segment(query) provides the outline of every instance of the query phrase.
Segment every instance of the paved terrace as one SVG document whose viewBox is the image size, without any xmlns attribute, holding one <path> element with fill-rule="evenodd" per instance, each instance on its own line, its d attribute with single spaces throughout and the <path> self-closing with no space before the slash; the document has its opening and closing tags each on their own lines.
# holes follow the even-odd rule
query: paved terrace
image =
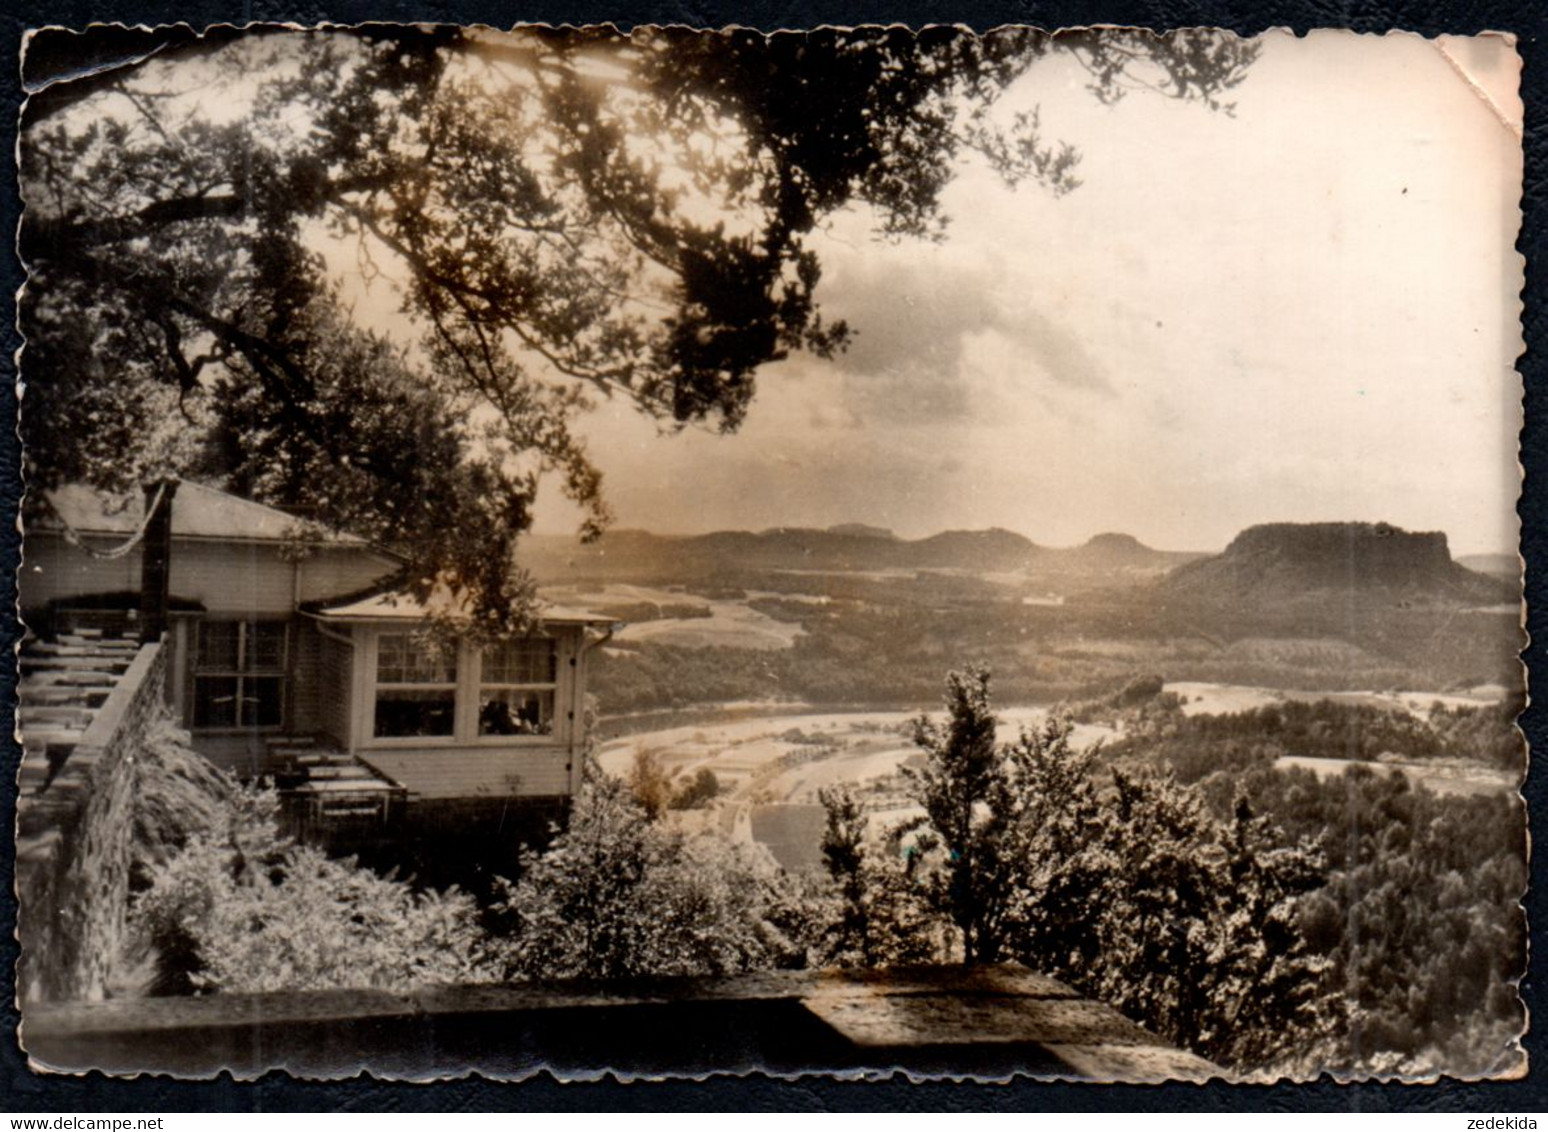
<svg viewBox="0 0 1548 1132">
<path fill-rule="evenodd" d="M 775 972 L 718 979 L 660 979 L 623 982 L 444 987 L 403 994 L 364 990 L 150 999 L 28 1007 L 21 1038 L 35 1066 L 57 1071 L 148 1072 L 207 1078 L 225 1069 L 246 1080 L 278 1068 L 306 1078 L 342 1078 L 366 1071 L 383 1078 L 420 1079 L 462 1076 L 473 1071 L 500 1079 L 524 1078 L 547 1068 L 567 1079 L 718 1073 L 903 1072 L 928 1076 L 957 1074 L 1121 1081 L 1202 1080 L 1222 1074 L 1217 1066 L 1167 1045 L 1108 1007 L 1081 998 L 1061 983 L 1011 964 L 982 968 L 923 967 L 886 972 Z"/>
</svg>

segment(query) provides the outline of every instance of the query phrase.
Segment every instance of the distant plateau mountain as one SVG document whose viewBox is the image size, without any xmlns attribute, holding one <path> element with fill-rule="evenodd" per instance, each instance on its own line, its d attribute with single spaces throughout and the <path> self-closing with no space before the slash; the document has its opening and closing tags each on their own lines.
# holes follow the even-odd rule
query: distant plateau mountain
<svg viewBox="0 0 1548 1132">
<path fill-rule="evenodd" d="M 1419 608 L 1498 605 L 1516 600 L 1515 586 L 1499 577 L 1472 571 L 1452 559 L 1443 532 L 1409 532 L 1383 523 L 1278 523 L 1251 527 L 1240 533 L 1222 554 L 1181 565 L 1158 584 L 1163 597 L 1251 607 L 1269 604 L 1320 604 L 1328 608 L 1342 602 Z"/>
</svg>

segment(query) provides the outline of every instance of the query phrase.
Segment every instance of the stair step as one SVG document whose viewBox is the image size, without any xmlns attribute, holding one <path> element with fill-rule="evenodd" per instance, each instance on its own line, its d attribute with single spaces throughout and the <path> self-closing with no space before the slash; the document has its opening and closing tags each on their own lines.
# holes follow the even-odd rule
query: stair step
<svg viewBox="0 0 1548 1132">
<path fill-rule="evenodd" d="M 76 706 L 93 709 L 100 707 L 111 690 L 107 686 L 98 687 L 86 685 L 36 684 L 28 683 L 20 686 L 19 691 L 20 704 L 23 710 L 30 706 Z"/>
<path fill-rule="evenodd" d="M 272 750 L 309 749 L 316 747 L 316 740 L 310 736 L 285 736 L 272 739 L 268 742 Z"/>
<path fill-rule="evenodd" d="M 100 656 L 70 656 L 28 655 L 24 654 L 19 660 L 23 672 L 57 670 L 112 672 L 121 673 L 126 670 L 130 662 L 127 658 Z"/>
<path fill-rule="evenodd" d="M 135 651 L 132 646 L 128 647 L 113 645 L 103 642 L 89 643 L 39 642 L 29 646 L 23 650 L 23 657 L 62 657 L 118 660 Z"/>
<path fill-rule="evenodd" d="M 41 793 L 51 776 L 47 762 L 35 759 L 24 759 L 19 768 L 17 780 L 19 793 L 25 795 Z"/>
<path fill-rule="evenodd" d="M 56 727 L 85 729 L 90 723 L 95 713 L 92 709 L 82 706 L 56 705 L 31 705 L 23 703 L 18 714 L 20 724 L 23 729 Z"/>
<path fill-rule="evenodd" d="M 104 636 L 99 630 L 93 635 L 88 635 L 86 631 L 78 630 L 58 634 L 54 643 L 76 647 L 96 648 L 113 650 L 138 649 L 139 643 L 132 638 L 112 636 Z"/>
<path fill-rule="evenodd" d="M 332 766 L 316 766 L 309 768 L 308 778 L 313 781 L 344 780 L 375 780 L 376 776 L 362 766 L 356 765 L 336 765 Z"/>
<path fill-rule="evenodd" d="M 85 729 L 68 727 L 50 726 L 26 728 L 22 729 L 23 745 L 28 748 L 57 745 L 73 745 L 79 742 Z"/>
<path fill-rule="evenodd" d="M 52 778 L 77 749 L 81 736 L 80 732 L 55 731 L 43 735 L 23 733 L 23 760 L 30 759 L 40 762 L 48 768 L 48 781 Z"/>
<path fill-rule="evenodd" d="M 116 686 L 118 674 L 97 670 L 49 669 L 28 674 L 19 686 L 24 695 L 29 689 L 39 687 L 74 687 L 110 691 Z"/>
</svg>

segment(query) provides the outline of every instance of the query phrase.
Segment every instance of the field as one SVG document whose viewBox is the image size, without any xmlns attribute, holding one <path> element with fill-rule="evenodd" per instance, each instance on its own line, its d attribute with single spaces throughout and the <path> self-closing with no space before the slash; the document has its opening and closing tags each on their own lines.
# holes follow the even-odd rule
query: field
<svg viewBox="0 0 1548 1132">
<path fill-rule="evenodd" d="M 566 604 L 588 605 L 629 622 L 601 655 L 590 680 L 605 716 L 745 701 L 914 710 L 935 703 L 946 671 L 980 661 L 994 673 L 997 696 L 1003 703 L 1048 704 L 1100 697 L 1143 675 L 1175 682 L 1252 686 L 1288 691 L 1400 695 L 1411 688 L 1467 697 L 1482 686 L 1519 684 L 1519 634 L 1512 620 L 1492 615 L 1390 607 L 1332 613 L 1301 609 L 1239 611 L 1229 606 L 1167 604 L 1142 586 L 1050 604 L 1027 603 L 1028 593 L 970 575 L 922 572 L 881 582 L 861 572 L 800 575 L 773 571 L 667 585 L 573 584 L 555 593 Z"/>
<path fill-rule="evenodd" d="M 1461 693 L 1312 691 L 1186 681 L 1165 683 L 1163 690 L 1177 694 L 1182 701 L 1182 711 L 1189 715 L 1241 712 L 1289 701 L 1308 702 L 1323 700 L 1423 715 L 1437 702 L 1448 708 L 1475 708 L 1500 703 L 1505 694 L 1503 687 L 1496 685 L 1481 685 Z"/>
<path fill-rule="evenodd" d="M 1511 792 L 1517 789 L 1519 775 L 1461 761 L 1438 764 L 1432 763 L 1418 764 L 1395 761 L 1381 762 L 1298 756 L 1286 756 L 1275 761 L 1276 770 L 1298 768 L 1311 771 L 1322 779 L 1336 777 L 1357 766 L 1381 773 L 1397 772 L 1441 795 L 1458 796 Z"/>
<path fill-rule="evenodd" d="M 627 623 L 614 639 L 621 644 L 653 643 L 686 648 L 728 648 L 754 650 L 777 650 L 789 648 L 803 632 L 799 625 L 774 619 L 748 605 L 746 601 L 706 599 L 687 594 L 684 590 L 620 583 L 602 583 L 586 586 L 545 587 L 545 593 L 557 602 L 619 617 Z"/>
</svg>

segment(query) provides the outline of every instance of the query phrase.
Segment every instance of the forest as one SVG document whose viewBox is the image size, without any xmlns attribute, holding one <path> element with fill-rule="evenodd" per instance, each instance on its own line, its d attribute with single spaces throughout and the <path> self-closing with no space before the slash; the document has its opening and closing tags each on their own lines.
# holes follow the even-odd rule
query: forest
<svg viewBox="0 0 1548 1132">
<path fill-rule="evenodd" d="M 1519 703 L 1469 709 L 1434 705 L 1425 718 L 1323 700 L 1221 715 L 1186 716 L 1176 710 L 1131 713 L 1141 724 L 1104 753 L 1113 763 L 1158 762 L 1223 819 L 1241 799 L 1271 823 L 1279 845 L 1311 844 L 1322 861 L 1322 883 L 1300 900 L 1296 919 L 1310 952 L 1326 960 L 1321 994 L 1342 1001 L 1345 1017 L 1332 1042 L 1331 1062 L 1362 1065 L 1374 1073 L 1410 1073 L 1420 1066 L 1487 1068 L 1488 1055 L 1502 1055 L 1524 1023 L 1514 984 L 1525 968 L 1526 810 L 1514 791 L 1443 796 L 1400 773 L 1353 766 L 1332 779 L 1273 763 L 1286 750 L 1366 761 L 1394 754 L 1408 761 L 1443 758 L 1472 760 L 1521 775 L 1525 767 L 1525 743 L 1513 724 Z"/>
<path fill-rule="evenodd" d="M 1196 782 L 1219 768 L 1237 771 L 1268 764 L 1285 755 L 1369 762 L 1398 759 L 1408 763 L 1430 760 L 1461 760 L 1516 773 L 1524 766 L 1520 737 L 1513 722 L 1523 705 L 1516 699 L 1478 707 L 1432 705 L 1423 716 L 1359 703 L 1340 703 L 1330 699 L 1285 701 L 1240 712 L 1186 714 L 1161 697 L 1159 677 L 1148 683 L 1157 691 L 1144 710 L 1127 713 L 1123 738 L 1108 747 L 1110 757 L 1130 755 L 1149 761 L 1162 760 L 1185 782 Z M 1087 707 L 1078 717 L 1092 718 L 1096 714 Z"/>
<path fill-rule="evenodd" d="M 1301 613 L 1284 618 L 1197 606 L 1164 608 L 1153 605 L 1142 588 L 1104 599 L 1041 607 L 987 594 L 976 579 L 930 577 L 884 584 L 839 576 L 820 580 L 825 604 L 766 597 L 749 598 L 751 608 L 803 630 L 788 651 L 676 646 L 658 641 L 616 642 L 602 653 L 591 683 L 609 714 L 756 699 L 913 708 L 934 700 L 941 675 L 966 653 L 995 670 L 1004 702 L 1041 703 L 1088 699 L 1116 691 L 1142 670 L 1165 671 L 1167 678 L 1326 691 L 1401 688 L 1461 688 L 1517 681 L 1516 637 L 1481 621 L 1490 614 L 1455 614 L 1438 624 L 1430 611 L 1383 610 L 1361 618 L 1333 617 L 1326 626 Z M 746 591 L 717 588 L 720 596 Z M 774 575 L 756 584 L 780 584 Z"/>
</svg>

